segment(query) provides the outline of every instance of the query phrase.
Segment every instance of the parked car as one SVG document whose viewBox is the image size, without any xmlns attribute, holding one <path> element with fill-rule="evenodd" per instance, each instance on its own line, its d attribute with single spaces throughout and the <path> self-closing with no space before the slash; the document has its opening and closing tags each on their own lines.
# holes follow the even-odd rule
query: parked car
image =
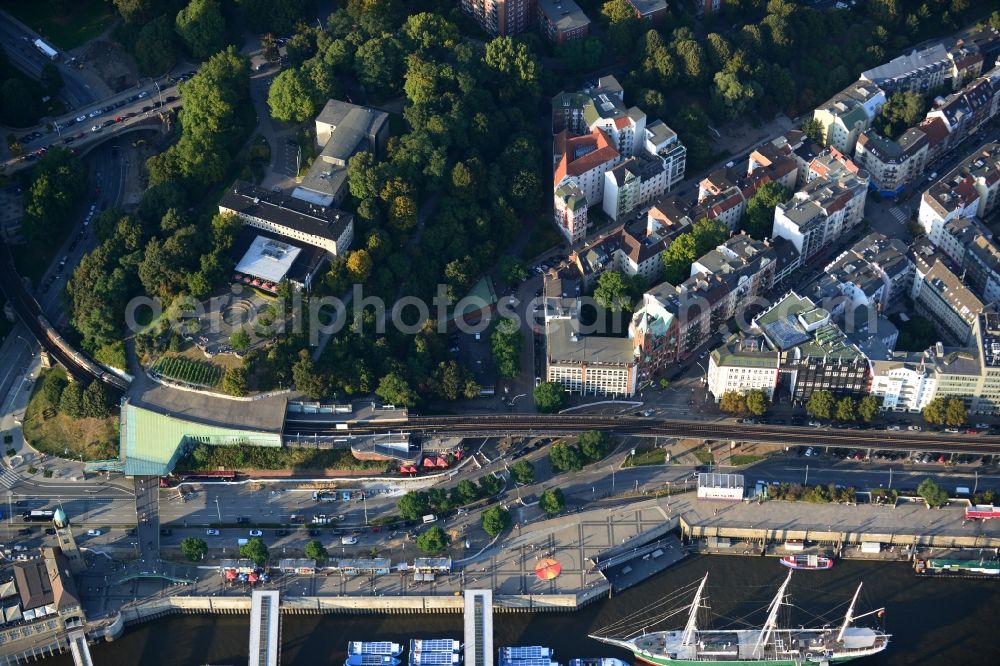
<svg viewBox="0 0 1000 666">
<path fill-rule="evenodd" d="M 341 545 L 354 545 L 358 543 L 358 539 L 353 536 L 342 536 L 341 539 Z"/>
<path fill-rule="evenodd" d="M 87 531 L 87 536 L 91 536 L 92 537 L 97 536 L 101 536 L 102 534 L 102 530 L 98 529 L 91 529 Z"/>
<path fill-rule="evenodd" d="M 220 534 L 220 530 L 216 529 L 207 529 L 206 532 L 206 536 L 219 536 Z"/>
<path fill-rule="evenodd" d="M 251 529 L 248 534 L 252 537 L 258 537 L 263 536 L 263 534 L 261 530 L 257 529 Z"/>
</svg>

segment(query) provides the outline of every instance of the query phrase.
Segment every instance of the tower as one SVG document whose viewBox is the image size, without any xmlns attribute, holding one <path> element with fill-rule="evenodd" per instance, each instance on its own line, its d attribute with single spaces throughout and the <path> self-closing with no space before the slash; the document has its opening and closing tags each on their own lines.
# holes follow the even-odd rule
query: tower
<svg viewBox="0 0 1000 666">
<path fill-rule="evenodd" d="M 72 533 L 72 530 L 66 515 L 60 507 L 54 512 L 53 519 L 53 525 L 56 531 L 57 544 L 68 562 L 70 573 L 74 575 L 82 573 L 86 570 L 86 562 L 76 543 Z"/>
</svg>

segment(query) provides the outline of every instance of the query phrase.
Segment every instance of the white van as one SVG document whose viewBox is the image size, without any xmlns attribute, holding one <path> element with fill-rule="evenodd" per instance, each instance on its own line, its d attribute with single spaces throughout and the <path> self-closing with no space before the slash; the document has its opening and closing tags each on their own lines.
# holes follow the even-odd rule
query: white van
<svg viewBox="0 0 1000 666">
<path fill-rule="evenodd" d="M 247 544 L 249 540 L 246 538 L 239 538 L 238 541 L 238 546 L 242 547 L 243 546 Z"/>
<path fill-rule="evenodd" d="M 434 514 L 427 514 L 422 517 L 423 524 L 428 524 L 433 523 L 437 521 L 437 516 Z"/>
<path fill-rule="evenodd" d="M 956 487 L 956 496 L 967 496 L 971 495 L 970 489 L 967 487 Z"/>
<path fill-rule="evenodd" d="M 341 545 L 355 545 L 358 541 L 357 537 L 351 536 L 342 536 L 341 539 Z"/>
</svg>

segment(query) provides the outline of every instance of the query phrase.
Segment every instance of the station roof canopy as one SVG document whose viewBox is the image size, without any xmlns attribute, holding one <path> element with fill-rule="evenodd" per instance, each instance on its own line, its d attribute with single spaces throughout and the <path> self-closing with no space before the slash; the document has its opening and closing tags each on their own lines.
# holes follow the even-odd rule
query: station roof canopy
<svg viewBox="0 0 1000 666">
<path fill-rule="evenodd" d="M 127 402 L 122 407 L 122 422 L 120 430 L 120 450 L 124 458 L 124 473 L 128 476 L 164 476 L 170 473 L 177 462 L 183 456 L 185 445 L 197 443 L 213 445 L 243 445 L 281 447 L 281 433 L 237 429 L 205 424 L 172 416 L 136 406 Z"/>
</svg>

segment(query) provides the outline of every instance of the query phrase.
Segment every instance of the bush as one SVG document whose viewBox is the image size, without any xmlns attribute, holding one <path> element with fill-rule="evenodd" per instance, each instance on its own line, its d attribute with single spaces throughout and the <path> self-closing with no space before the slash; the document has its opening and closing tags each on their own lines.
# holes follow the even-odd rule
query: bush
<svg viewBox="0 0 1000 666">
<path fill-rule="evenodd" d="M 223 375 L 223 369 L 215 364 L 205 361 L 197 361 L 177 356 L 166 356 L 159 359 L 154 365 L 151 370 L 165 377 L 196 386 L 211 388 L 218 385 Z"/>
</svg>

